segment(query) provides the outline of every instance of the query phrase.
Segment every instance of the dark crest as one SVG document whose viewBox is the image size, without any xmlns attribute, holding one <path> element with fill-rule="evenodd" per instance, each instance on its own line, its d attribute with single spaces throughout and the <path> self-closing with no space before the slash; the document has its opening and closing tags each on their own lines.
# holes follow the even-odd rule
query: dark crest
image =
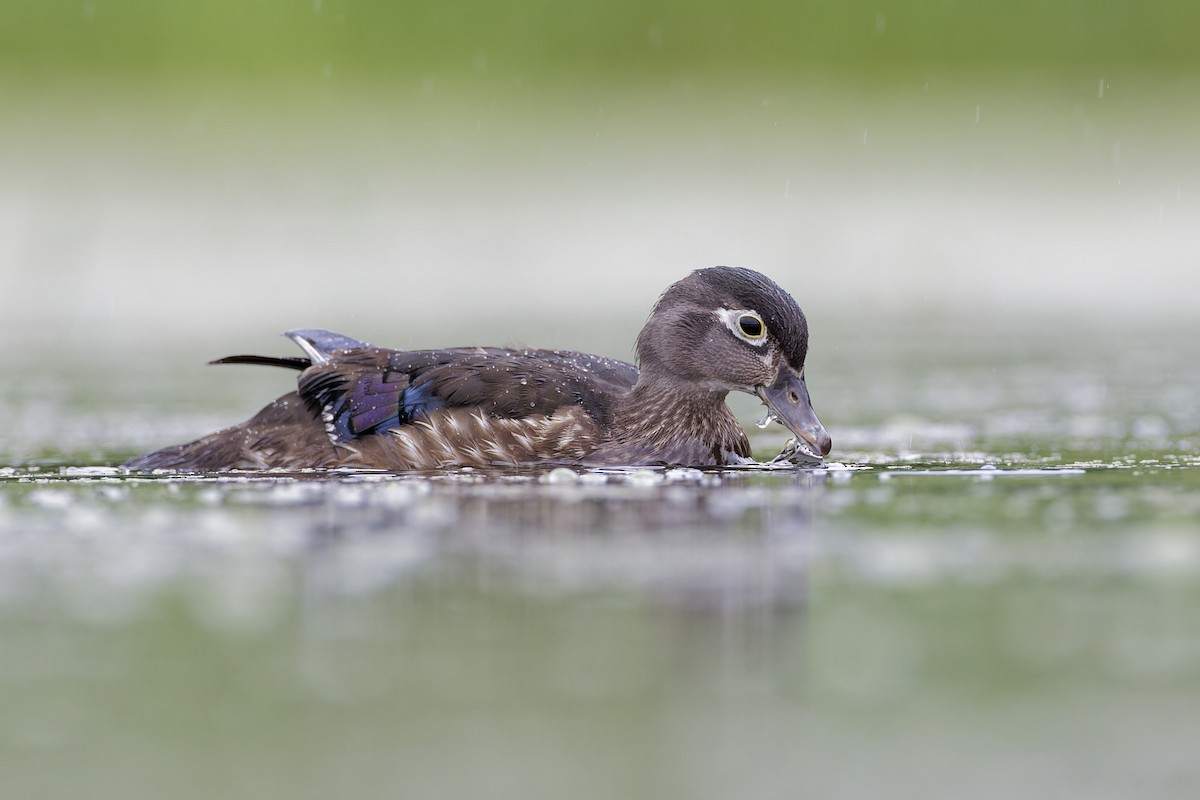
<svg viewBox="0 0 1200 800">
<path fill-rule="evenodd" d="M 740 267 L 719 266 L 695 270 L 691 275 L 667 288 L 655 307 L 683 300 L 702 306 L 717 306 L 755 310 L 762 316 L 781 347 L 789 363 L 798 370 L 802 367 L 806 358 L 808 339 L 808 326 L 804 315 L 794 298 L 769 278 L 753 270 Z"/>
</svg>

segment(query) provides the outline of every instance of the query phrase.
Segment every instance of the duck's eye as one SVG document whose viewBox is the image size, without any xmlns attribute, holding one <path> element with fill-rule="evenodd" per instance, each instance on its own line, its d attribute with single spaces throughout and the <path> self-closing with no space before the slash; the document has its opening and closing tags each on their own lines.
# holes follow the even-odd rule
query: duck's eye
<svg viewBox="0 0 1200 800">
<path fill-rule="evenodd" d="M 755 340 L 760 339 L 765 335 L 765 327 L 763 321 L 757 314 L 747 313 L 738 316 L 737 323 L 740 332 L 749 339 Z"/>
</svg>

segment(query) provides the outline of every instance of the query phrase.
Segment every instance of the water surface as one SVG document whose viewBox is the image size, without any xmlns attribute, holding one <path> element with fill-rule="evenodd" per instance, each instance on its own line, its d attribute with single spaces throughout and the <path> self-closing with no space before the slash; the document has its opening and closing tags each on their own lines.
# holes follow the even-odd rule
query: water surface
<svg viewBox="0 0 1200 800">
<path fill-rule="evenodd" d="M 108 363 L 28 363 L 0 399 L 7 420 L 0 499 L 0 763 L 14 796 L 326 797 L 389 786 L 405 797 L 1012 797 L 1191 797 L 1200 780 L 1194 752 L 1200 708 L 1200 455 L 1195 374 L 1166 364 L 1196 347 L 1164 330 L 1114 344 L 1100 332 L 995 336 L 969 327 L 902 340 L 827 328 L 809 368 L 809 382 L 836 449 L 823 468 L 792 470 L 628 470 L 418 474 L 129 475 L 110 466 L 138 450 L 186 438 L 244 417 L 285 385 L 283 372 L 192 367 L 182 359 L 160 372 Z M 757 430 L 754 402 L 739 405 L 761 457 L 779 451 L 781 428 Z"/>
</svg>

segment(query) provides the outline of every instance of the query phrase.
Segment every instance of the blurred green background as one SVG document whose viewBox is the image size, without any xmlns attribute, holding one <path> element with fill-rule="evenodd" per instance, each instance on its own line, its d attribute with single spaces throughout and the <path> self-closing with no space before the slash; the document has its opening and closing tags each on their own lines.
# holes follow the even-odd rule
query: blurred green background
<svg viewBox="0 0 1200 800">
<path fill-rule="evenodd" d="M 469 77 L 485 73 L 498 82 L 521 80 L 536 89 L 583 79 L 610 88 L 681 77 L 735 81 L 769 76 L 789 80 L 808 74 L 868 85 L 989 74 L 1063 83 L 1075 78 L 1115 78 L 1130 71 L 1194 70 L 1200 61 L 1194 38 L 1200 9 L 1185 1 L 1137 3 L 1114 0 L 1058 2 L 896 1 L 702 3 L 616 0 L 612 2 L 389 2 L 385 0 L 210 0 L 204 3 L 143 0 L 50 0 L 37 3 L 10 3 L 0 41 L 5 66 L 14 80 L 76 80 L 86 75 L 164 83 L 187 77 L 235 83 L 253 77 L 296 89 L 334 76 L 348 84 L 392 82 L 429 74 Z"/>
</svg>

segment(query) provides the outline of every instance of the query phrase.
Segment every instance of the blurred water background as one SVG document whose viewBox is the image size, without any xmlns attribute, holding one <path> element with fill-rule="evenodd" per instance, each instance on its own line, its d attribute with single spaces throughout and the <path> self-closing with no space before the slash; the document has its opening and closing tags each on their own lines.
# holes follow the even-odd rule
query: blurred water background
<svg viewBox="0 0 1200 800">
<path fill-rule="evenodd" d="M 1200 5 L 1184 2 L 857 3 L 481 2 L 47 0 L 0 7 L 0 556 L 0 785 L 14 797 L 333 797 L 353 792 L 410 797 L 1195 797 L 1200 696 L 1200 341 L 1194 308 L 1200 273 Z M 283 371 L 202 365 L 228 352 L 288 353 L 280 330 L 319 325 L 384 345 L 517 344 L 585 349 L 624 359 L 658 291 L 693 268 L 721 263 L 757 267 L 791 290 L 811 319 L 810 389 L 835 446 L 828 469 L 793 473 L 634 473 L 132 479 L 105 468 L 133 454 L 243 419 L 290 385 Z M 783 436 L 751 427 L 760 456 L 779 451 Z M 749 425 L 755 401 L 734 404 Z"/>
</svg>

